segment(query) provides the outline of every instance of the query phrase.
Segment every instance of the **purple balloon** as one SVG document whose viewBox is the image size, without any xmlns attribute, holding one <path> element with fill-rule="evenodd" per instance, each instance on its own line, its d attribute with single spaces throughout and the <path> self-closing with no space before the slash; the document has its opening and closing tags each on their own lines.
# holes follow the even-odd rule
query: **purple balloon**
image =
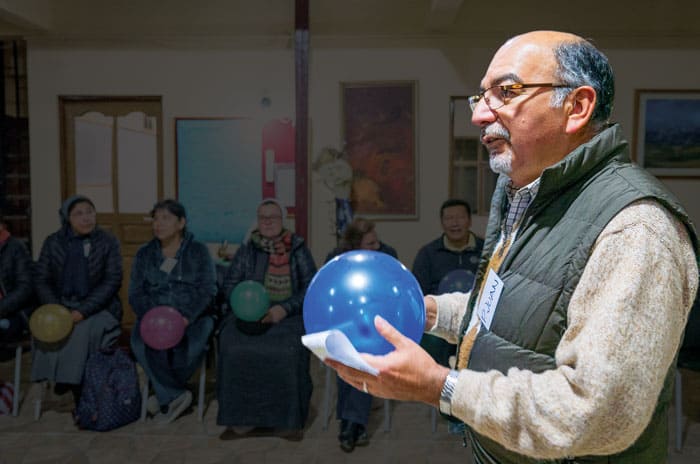
<svg viewBox="0 0 700 464">
<path fill-rule="evenodd" d="M 438 286 L 438 294 L 457 292 L 468 292 L 472 287 L 474 280 L 474 274 L 470 271 L 463 269 L 456 269 L 445 275 L 441 280 Z"/>
<path fill-rule="evenodd" d="M 140 326 L 140 334 L 144 342 L 150 347 L 157 350 L 163 350 L 171 348 L 177 345 L 181 340 L 185 331 L 185 321 L 181 314 L 175 309 L 169 306 L 156 306 L 146 312 L 141 321 Z"/>
</svg>

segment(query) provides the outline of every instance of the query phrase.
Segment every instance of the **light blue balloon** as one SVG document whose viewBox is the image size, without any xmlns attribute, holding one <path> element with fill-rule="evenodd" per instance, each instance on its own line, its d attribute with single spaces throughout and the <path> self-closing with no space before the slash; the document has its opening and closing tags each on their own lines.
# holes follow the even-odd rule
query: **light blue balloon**
<svg viewBox="0 0 700 464">
<path fill-rule="evenodd" d="M 402 263 L 385 253 L 366 250 L 356 250 L 341 254 L 324 265 L 313 278 L 307 290 L 304 301 L 303 316 L 306 333 L 313 333 L 337 328 L 345 334 L 359 352 L 381 355 L 393 351 L 394 347 L 377 332 L 373 323 L 375 315 L 380 315 L 403 334 L 416 342 L 420 341 L 424 329 L 425 313 L 422 291 L 415 277 Z"/>
</svg>

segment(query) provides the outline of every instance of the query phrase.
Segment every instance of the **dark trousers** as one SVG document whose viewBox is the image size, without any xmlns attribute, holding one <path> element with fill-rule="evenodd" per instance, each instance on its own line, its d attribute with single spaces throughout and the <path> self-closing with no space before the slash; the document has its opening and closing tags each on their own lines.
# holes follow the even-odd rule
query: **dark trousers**
<svg viewBox="0 0 700 464">
<path fill-rule="evenodd" d="M 338 377 L 337 387 L 338 389 L 338 397 L 336 414 L 338 419 L 342 419 L 366 426 L 368 422 L 372 401 L 372 396 L 356 389 Z"/>
</svg>

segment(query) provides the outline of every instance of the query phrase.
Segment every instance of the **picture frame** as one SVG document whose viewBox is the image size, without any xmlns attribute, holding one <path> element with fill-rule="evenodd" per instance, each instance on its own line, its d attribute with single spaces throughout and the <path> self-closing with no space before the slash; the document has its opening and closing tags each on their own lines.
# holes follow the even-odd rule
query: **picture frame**
<svg viewBox="0 0 700 464">
<path fill-rule="evenodd" d="M 343 147 L 353 171 L 351 199 L 354 215 L 385 220 L 410 220 L 418 218 L 418 185 L 416 124 L 417 118 L 417 81 L 364 81 L 360 82 L 340 82 L 341 102 L 341 120 Z"/>
<path fill-rule="evenodd" d="M 637 163 L 658 177 L 686 177 L 691 178 L 700 177 L 700 90 L 636 89 L 635 94 L 635 113 L 633 147 L 633 157 Z"/>
</svg>

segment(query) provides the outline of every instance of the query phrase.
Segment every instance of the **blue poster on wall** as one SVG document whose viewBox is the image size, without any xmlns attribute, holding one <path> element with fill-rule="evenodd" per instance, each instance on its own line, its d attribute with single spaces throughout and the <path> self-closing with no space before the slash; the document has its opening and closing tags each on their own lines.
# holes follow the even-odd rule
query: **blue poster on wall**
<svg viewBox="0 0 700 464">
<path fill-rule="evenodd" d="M 177 198 L 186 207 L 188 215 L 188 229 L 194 233 L 196 239 L 203 242 L 218 242 L 241 243 L 254 224 L 257 204 L 261 201 L 261 130 L 258 123 L 251 119 L 176 119 L 177 183 Z"/>
</svg>

